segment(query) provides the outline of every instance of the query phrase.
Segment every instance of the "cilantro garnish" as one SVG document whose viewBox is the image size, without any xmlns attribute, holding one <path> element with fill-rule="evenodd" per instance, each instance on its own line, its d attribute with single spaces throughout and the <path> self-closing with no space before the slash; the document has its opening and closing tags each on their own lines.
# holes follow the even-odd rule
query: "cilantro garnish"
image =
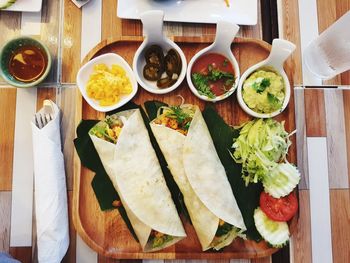
<svg viewBox="0 0 350 263">
<path fill-rule="evenodd" d="M 267 96 L 268 100 L 270 104 L 274 105 L 274 108 L 278 108 L 280 104 L 280 102 L 278 98 L 274 95 L 270 93 L 268 93 Z"/>
<path fill-rule="evenodd" d="M 224 78 L 229 80 L 233 80 L 233 82 L 235 78 L 233 74 L 231 73 L 222 71 L 217 69 L 214 69 L 210 71 L 208 75 L 208 79 L 212 81 L 216 81 Z"/>
<path fill-rule="evenodd" d="M 211 90 L 209 86 L 208 79 L 208 77 L 203 75 L 199 73 L 194 73 L 193 72 L 192 77 L 193 82 L 199 93 L 200 94 L 206 96 L 210 98 L 214 98 L 216 97 L 214 93 Z"/>
<path fill-rule="evenodd" d="M 266 88 L 270 86 L 271 83 L 269 78 L 264 78 L 259 82 L 254 82 L 252 86 L 252 87 L 256 92 L 260 94 L 265 91 Z"/>
<path fill-rule="evenodd" d="M 235 82 L 235 78 L 233 74 L 231 73 L 222 71 L 218 69 L 214 69 L 210 64 L 208 67 L 208 72 L 206 75 L 198 73 L 193 73 L 192 76 L 192 80 L 199 93 L 199 94 L 204 95 L 210 98 L 215 98 L 216 96 L 212 91 L 209 85 L 209 81 L 215 82 L 216 81 L 223 79 L 225 87 L 223 87 L 224 91 L 226 91 L 230 89 L 234 83 Z"/>
<path fill-rule="evenodd" d="M 177 123 L 185 130 L 188 130 L 191 122 L 192 118 L 189 114 L 183 111 L 180 106 L 172 106 L 170 107 L 171 111 L 166 116 L 170 118 L 176 119 Z"/>
</svg>

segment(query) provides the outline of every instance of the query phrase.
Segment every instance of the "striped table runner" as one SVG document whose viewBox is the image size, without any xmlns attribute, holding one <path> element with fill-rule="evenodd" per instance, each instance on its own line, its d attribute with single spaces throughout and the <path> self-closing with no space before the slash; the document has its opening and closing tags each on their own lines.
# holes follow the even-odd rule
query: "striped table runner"
<svg viewBox="0 0 350 263">
<path fill-rule="evenodd" d="M 0 12 L 0 44 L 17 35 L 33 35 L 42 39 L 49 47 L 56 60 L 53 72 L 46 83 L 44 88 L 23 90 L 10 88 L 2 85 L 0 89 L 0 175 L 0 251 L 7 251 L 24 262 L 36 262 L 35 239 L 35 229 L 33 209 L 33 175 L 30 126 L 29 121 L 36 110 L 40 108 L 44 99 L 50 98 L 57 102 L 63 112 L 62 127 L 62 136 L 66 165 L 69 200 L 71 205 L 72 200 L 73 154 L 75 91 L 75 77 L 81 61 L 90 49 L 102 39 L 120 35 L 142 35 L 142 29 L 139 21 L 122 21 L 116 17 L 117 2 L 113 0 L 94 0 L 80 10 L 70 0 L 54 1 L 44 0 L 42 13 L 27 14 Z M 350 247 L 350 210 L 349 173 L 348 166 L 350 159 L 350 126 L 350 92 L 345 89 L 312 89 L 296 88 L 295 95 L 297 122 L 298 166 L 302 169 L 303 179 L 300 185 L 300 222 L 290 244 L 290 248 L 272 257 L 256 260 L 231 260 L 230 263 L 297 262 L 348 262 Z M 241 37 L 267 38 L 277 34 L 299 45 L 294 57 L 295 64 L 294 83 L 306 86 L 317 86 L 322 84 L 302 67 L 302 51 L 310 41 L 350 8 L 350 0 L 277 0 L 277 5 L 271 0 L 260 0 L 259 5 L 264 10 L 258 19 L 258 25 L 253 27 L 242 26 Z M 96 254 L 76 235 L 71 221 L 71 245 L 63 262 L 119 262 Z M 210 35 L 215 33 L 215 26 L 194 24 L 166 23 L 166 32 L 170 35 Z M 347 72 L 323 84 L 330 85 L 350 84 L 350 74 Z M 278 17 L 272 20 L 265 12 L 269 7 L 269 14 L 273 15 L 274 10 L 278 10 Z M 230 260 L 220 260 L 215 263 L 228 263 Z M 269 33 L 266 28 L 267 23 L 271 27 Z"/>
</svg>

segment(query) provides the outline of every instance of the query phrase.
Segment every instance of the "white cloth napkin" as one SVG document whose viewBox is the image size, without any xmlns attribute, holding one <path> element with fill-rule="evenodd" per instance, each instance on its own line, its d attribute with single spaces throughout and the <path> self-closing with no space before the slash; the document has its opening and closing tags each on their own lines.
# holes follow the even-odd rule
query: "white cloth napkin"
<svg viewBox="0 0 350 263">
<path fill-rule="evenodd" d="M 60 126 L 60 111 L 56 104 L 52 103 L 54 111 L 53 118 L 46 126 L 40 129 L 36 126 L 33 119 L 32 126 L 34 165 L 35 197 L 36 220 L 37 236 L 38 258 L 39 263 L 51 263 L 60 262 L 66 253 L 69 245 L 69 235 L 66 180 L 65 176 L 64 161 L 63 155 L 61 149 Z"/>
<path fill-rule="evenodd" d="M 80 8 L 88 2 L 86 1 L 80 1 L 72 0 L 73 3 L 79 8 Z"/>
</svg>

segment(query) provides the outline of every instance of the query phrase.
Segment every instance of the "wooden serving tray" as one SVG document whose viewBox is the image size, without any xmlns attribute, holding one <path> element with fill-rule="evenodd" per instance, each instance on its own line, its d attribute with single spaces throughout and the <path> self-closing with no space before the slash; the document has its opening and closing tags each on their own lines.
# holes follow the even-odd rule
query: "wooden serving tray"
<svg viewBox="0 0 350 263">
<path fill-rule="evenodd" d="M 258 243 L 254 241 L 237 238 L 232 244 L 220 252 L 203 252 L 193 227 L 188 223 L 184 224 L 188 237 L 168 248 L 155 253 L 143 253 L 139 245 L 133 238 L 117 210 L 102 212 L 99 207 L 91 185 L 94 174 L 86 168 L 81 166 L 79 158 L 75 153 L 73 204 L 73 221 L 77 231 L 82 238 L 92 249 L 106 256 L 121 259 L 211 259 L 238 258 L 250 258 L 267 257 L 278 250 L 271 248 L 263 241 Z M 241 74 L 249 67 L 264 59 L 268 56 L 271 46 L 263 40 L 236 38 L 231 48 L 239 64 Z M 143 41 L 142 37 L 121 37 L 102 41 L 84 58 L 84 64 L 96 56 L 110 52 L 119 53 L 131 66 L 135 52 Z M 151 94 L 140 87 L 138 92 L 133 101 L 138 104 L 142 104 L 146 101 L 155 99 L 171 104 L 180 104 L 180 99 L 175 95 L 182 95 L 187 103 L 199 105 L 202 110 L 206 103 L 194 96 L 188 87 L 185 79 L 179 88 L 170 93 L 163 95 Z M 217 110 L 227 123 L 237 125 L 251 118 L 241 110 L 234 93 L 231 97 L 215 104 Z M 213 37 L 174 37 L 174 41 L 183 49 L 188 62 L 199 51 L 214 41 Z M 91 108 L 82 98 L 77 88 L 77 105 L 76 126 L 83 119 L 101 119 L 105 116 Z M 285 120 L 286 131 L 291 131 L 295 130 L 294 111 L 294 99 L 293 90 L 289 105 L 285 111 L 275 119 Z M 294 66 L 292 61 L 286 61 L 285 69 L 293 88 L 293 72 Z M 289 160 L 296 164 L 296 155 L 295 138 L 289 152 Z M 297 214 L 290 223 L 291 233 L 299 220 Z"/>
</svg>

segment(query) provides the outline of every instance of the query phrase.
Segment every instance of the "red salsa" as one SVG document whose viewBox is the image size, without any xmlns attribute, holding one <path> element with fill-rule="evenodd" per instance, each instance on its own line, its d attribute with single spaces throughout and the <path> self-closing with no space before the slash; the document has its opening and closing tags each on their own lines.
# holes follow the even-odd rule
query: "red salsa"
<svg viewBox="0 0 350 263">
<path fill-rule="evenodd" d="M 192 67 L 191 76 L 193 84 L 201 95 L 204 95 L 210 98 L 214 98 L 224 94 L 231 89 L 235 82 L 234 71 L 233 66 L 229 59 L 224 56 L 220 54 L 214 53 L 210 53 L 202 56 L 197 59 Z"/>
</svg>

